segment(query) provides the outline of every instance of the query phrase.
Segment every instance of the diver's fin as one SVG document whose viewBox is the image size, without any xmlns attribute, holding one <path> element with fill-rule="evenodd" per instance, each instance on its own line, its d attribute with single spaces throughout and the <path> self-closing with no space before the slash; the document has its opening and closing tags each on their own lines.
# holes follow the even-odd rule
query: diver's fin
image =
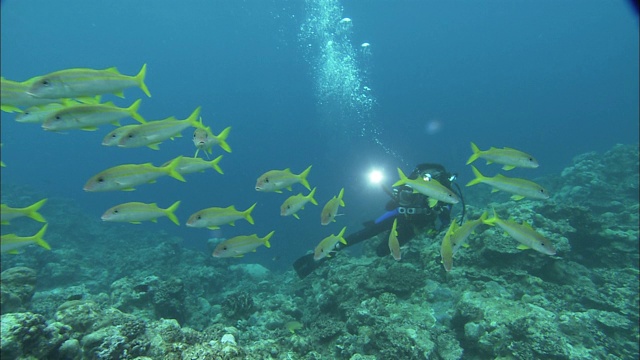
<svg viewBox="0 0 640 360">
<path fill-rule="evenodd" d="M 303 279 L 313 272 L 319 264 L 323 262 L 324 258 L 318 261 L 314 260 L 314 254 L 310 253 L 303 256 L 297 259 L 293 264 L 294 269 L 300 279 Z"/>
</svg>

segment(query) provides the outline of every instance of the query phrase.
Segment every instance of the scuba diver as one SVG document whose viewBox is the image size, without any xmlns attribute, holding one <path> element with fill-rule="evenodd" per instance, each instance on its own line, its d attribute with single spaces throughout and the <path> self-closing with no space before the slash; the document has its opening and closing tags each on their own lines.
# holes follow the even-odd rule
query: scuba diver
<svg viewBox="0 0 640 360">
<path fill-rule="evenodd" d="M 394 219 L 398 218 L 397 227 L 397 237 L 401 247 L 421 232 L 431 230 L 439 231 L 449 225 L 451 220 L 451 204 L 439 202 L 431 208 L 428 203 L 429 198 L 421 193 L 414 193 L 412 188 L 407 185 L 399 185 L 390 190 L 383 186 L 386 193 L 392 198 L 387 204 L 385 208 L 387 212 L 374 221 L 366 222 L 363 229 L 345 237 L 347 244 L 338 243 L 331 253 L 332 255 L 343 248 L 354 245 L 391 229 Z M 448 173 L 442 165 L 428 163 L 418 164 L 408 178 L 413 179 L 421 178 L 426 181 L 434 179 L 449 189 L 455 192 L 452 188 L 452 183 L 457 189 L 457 194 L 460 198 L 463 207 L 460 221 L 464 219 L 465 207 L 459 186 L 453 182 L 457 175 Z M 305 278 L 330 257 L 326 257 L 316 261 L 313 253 L 301 257 L 294 262 L 293 266 L 300 279 Z M 381 257 L 391 254 L 386 239 L 377 246 L 376 254 Z"/>
</svg>

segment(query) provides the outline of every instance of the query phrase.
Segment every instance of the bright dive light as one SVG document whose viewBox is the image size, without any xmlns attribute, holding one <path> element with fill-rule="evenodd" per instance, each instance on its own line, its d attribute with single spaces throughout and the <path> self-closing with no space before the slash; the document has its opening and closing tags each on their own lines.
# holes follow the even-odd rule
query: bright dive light
<svg viewBox="0 0 640 360">
<path fill-rule="evenodd" d="M 380 184 L 383 178 L 383 174 L 381 171 L 377 170 L 372 170 L 369 174 L 369 181 L 374 184 Z"/>
</svg>

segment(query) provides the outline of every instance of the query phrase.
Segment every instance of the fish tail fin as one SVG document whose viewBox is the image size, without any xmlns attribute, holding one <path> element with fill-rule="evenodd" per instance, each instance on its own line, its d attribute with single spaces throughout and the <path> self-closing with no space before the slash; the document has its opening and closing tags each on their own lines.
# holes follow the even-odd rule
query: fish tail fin
<svg viewBox="0 0 640 360">
<path fill-rule="evenodd" d="M 397 218 L 395 218 L 393 224 L 392 223 L 392 228 L 391 232 L 394 233 L 397 237 Z M 455 222 L 454 220 L 453 222 Z"/>
<path fill-rule="evenodd" d="M 135 78 L 138 83 L 138 85 L 142 90 L 148 97 L 152 97 L 144 81 L 145 80 L 147 64 L 145 63 L 142 67 L 140 71 L 135 77 Z"/>
<path fill-rule="evenodd" d="M 399 180 L 391 186 L 394 187 L 402 185 L 406 183 L 408 179 L 406 175 L 404 174 L 400 168 L 397 168 L 399 177 L 400 177 L 400 180 Z"/>
<path fill-rule="evenodd" d="M 466 163 L 468 165 L 470 164 L 479 158 L 481 151 L 477 146 L 475 143 L 471 142 L 471 148 L 473 153 L 470 157 Z"/>
<path fill-rule="evenodd" d="M 311 165 L 307 168 L 299 175 L 300 181 L 304 187 L 305 186 L 308 190 L 311 190 L 310 186 L 306 178 L 307 178 L 308 175 L 312 167 Z"/>
<path fill-rule="evenodd" d="M 479 220 L 481 220 L 481 222 L 484 222 L 488 217 L 488 212 L 485 210 L 480 217 Z M 495 214 L 495 209 L 494 212 Z"/>
<path fill-rule="evenodd" d="M 25 209 L 26 211 L 26 216 L 36 221 L 46 223 L 46 221 L 41 214 L 37 212 L 46 202 L 47 200 L 46 198 L 44 199 L 39 201 L 31 205 Z"/>
<path fill-rule="evenodd" d="M 217 137 L 219 141 L 219 146 L 224 150 L 229 153 L 233 152 L 232 151 L 230 147 L 226 141 L 226 139 L 230 133 L 231 127 L 228 127 L 223 130 L 222 131 Z"/>
<path fill-rule="evenodd" d="M 221 168 L 218 164 L 222 158 L 223 156 L 221 155 L 217 157 L 209 162 L 210 164 L 218 173 L 223 174 L 224 174 L 223 170 Z"/>
<path fill-rule="evenodd" d="M 482 182 L 485 178 L 479 171 L 475 166 L 471 166 L 474 174 L 475 176 L 476 177 L 465 185 L 467 186 L 471 186 Z"/>
<path fill-rule="evenodd" d="M 177 209 L 181 202 L 182 201 L 176 201 L 176 202 L 172 204 L 169 208 L 165 209 L 165 213 L 168 218 L 177 225 L 179 226 L 180 224 L 175 214 L 174 213 L 176 209 Z"/>
<path fill-rule="evenodd" d="M 264 244 L 267 248 L 270 248 L 271 246 L 269 240 L 273 235 L 275 232 L 276 231 L 272 231 L 266 235 L 262 240 L 263 240 Z"/>
<path fill-rule="evenodd" d="M 19 108 L 15 106 L 11 105 L 1 105 L 0 108 L 2 111 L 11 113 L 14 112 L 21 112 L 23 111 Z"/>
<path fill-rule="evenodd" d="M 182 175 L 176 170 L 176 168 L 179 164 L 179 163 L 183 156 L 179 156 L 174 159 L 168 164 L 163 168 L 165 168 L 168 175 L 180 181 L 185 182 L 187 182 L 186 181 Z"/>
<path fill-rule="evenodd" d="M 315 186 L 307 196 L 308 197 L 310 202 L 315 205 L 318 205 L 318 203 L 313 197 L 317 188 Z"/>
<path fill-rule="evenodd" d="M 258 203 L 254 203 L 253 205 L 246 210 L 242 212 L 242 214 L 244 217 L 250 224 L 254 224 L 254 221 L 251 215 L 251 213 L 254 209 L 257 204 Z"/>
<path fill-rule="evenodd" d="M 138 113 L 138 110 L 141 103 L 141 99 L 137 99 L 127 110 L 131 116 L 133 118 L 137 121 L 142 124 L 146 123 L 145 119 Z"/>
<path fill-rule="evenodd" d="M 339 201 L 339 205 L 343 207 L 345 207 L 345 204 L 343 200 L 344 192 L 344 188 L 341 188 L 341 192 L 340 190 L 338 197 Z"/>
<path fill-rule="evenodd" d="M 203 125 L 201 116 L 199 117 L 201 109 L 201 106 L 198 106 L 186 120 L 194 128 L 206 130 L 207 128 Z"/>
<path fill-rule="evenodd" d="M 496 209 L 492 209 L 493 211 L 493 217 L 486 219 L 482 220 L 483 223 L 487 225 L 494 226 L 495 224 L 499 219 L 495 210 Z M 483 214 L 483 215 L 488 216 L 486 210 Z"/>
<path fill-rule="evenodd" d="M 36 234 L 31 237 L 37 245 L 38 245 L 48 250 L 52 250 L 49 244 L 43 239 L 43 237 L 48 227 L 48 223 L 45 223 L 45 224 Z"/>
<path fill-rule="evenodd" d="M 346 226 L 342 228 L 342 229 L 337 236 L 338 237 L 340 242 L 344 244 L 347 244 L 346 238 L 345 240 L 344 237 L 343 237 L 346 230 Z"/>
</svg>

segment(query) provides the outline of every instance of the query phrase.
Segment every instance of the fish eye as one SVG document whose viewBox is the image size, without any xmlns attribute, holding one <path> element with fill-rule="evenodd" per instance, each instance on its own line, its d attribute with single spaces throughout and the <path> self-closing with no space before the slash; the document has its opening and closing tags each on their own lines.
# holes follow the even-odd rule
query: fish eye
<svg viewBox="0 0 640 360">
<path fill-rule="evenodd" d="M 97 182 L 101 183 L 104 182 L 104 178 L 103 177 L 99 177 L 98 179 L 97 177 Z"/>
<path fill-rule="evenodd" d="M 200 215 L 198 215 L 197 218 L 199 220 L 203 217 Z"/>
<path fill-rule="evenodd" d="M 59 115 L 55 117 L 56 120 L 60 120 L 61 118 Z"/>
<path fill-rule="evenodd" d="M 128 138 L 132 138 L 135 136 L 132 134 L 128 134 Z"/>
<path fill-rule="evenodd" d="M 538 190 L 541 192 L 539 193 L 545 193 L 545 190 L 543 189 Z"/>
<path fill-rule="evenodd" d="M 227 246 L 224 246 L 223 249 L 224 250 L 226 251 L 227 250 Z"/>
<path fill-rule="evenodd" d="M 289 205 L 287 205 L 287 209 L 290 209 L 292 207 Z"/>
<path fill-rule="evenodd" d="M 268 183 L 269 182 L 269 178 L 265 178 L 264 181 L 264 182 Z"/>
<path fill-rule="evenodd" d="M 112 212 L 115 214 L 117 214 L 119 211 L 117 209 Z"/>
<path fill-rule="evenodd" d="M 43 79 L 42 81 L 41 79 L 41 84 L 45 86 L 49 86 L 50 85 L 50 81 L 47 79 Z"/>
</svg>

